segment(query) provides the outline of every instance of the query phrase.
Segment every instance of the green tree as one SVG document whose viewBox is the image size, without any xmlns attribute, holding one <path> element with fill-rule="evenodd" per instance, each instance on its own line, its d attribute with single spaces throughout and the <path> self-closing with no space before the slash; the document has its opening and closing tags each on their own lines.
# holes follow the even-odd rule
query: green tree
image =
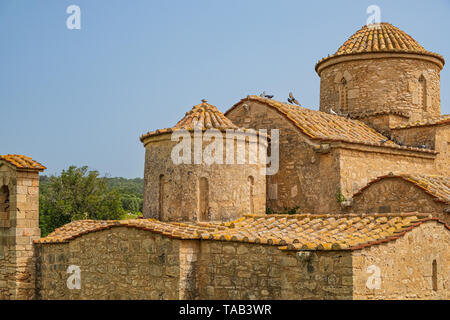
<svg viewBox="0 0 450 320">
<path fill-rule="evenodd" d="M 80 167 L 71 166 L 67 170 L 63 170 L 60 176 L 53 176 L 49 177 L 40 193 L 40 226 L 43 237 L 44 236 L 61 226 L 75 220 L 86 219 L 102 220 L 111 219 L 120 219 L 124 212 L 120 195 L 116 189 L 107 190 L 105 179 L 100 177 L 98 171 L 88 171 L 88 166 Z"/>
</svg>

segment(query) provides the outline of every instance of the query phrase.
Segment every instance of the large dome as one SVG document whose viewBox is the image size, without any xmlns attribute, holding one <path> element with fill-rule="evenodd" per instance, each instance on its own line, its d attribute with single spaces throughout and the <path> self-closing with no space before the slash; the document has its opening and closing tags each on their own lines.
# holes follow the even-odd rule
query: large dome
<svg viewBox="0 0 450 320">
<path fill-rule="evenodd" d="M 352 55 L 360 55 L 370 53 L 407 53 L 432 56 L 439 59 L 444 65 L 445 61 L 441 55 L 426 50 L 414 39 L 408 34 L 396 27 L 388 23 L 381 23 L 377 25 L 364 26 L 354 34 L 339 48 L 335 54 L 319 61 L 316 65 L 316 70 L 318 70 L 319 65 L 333 58 Z"/>
</svg>

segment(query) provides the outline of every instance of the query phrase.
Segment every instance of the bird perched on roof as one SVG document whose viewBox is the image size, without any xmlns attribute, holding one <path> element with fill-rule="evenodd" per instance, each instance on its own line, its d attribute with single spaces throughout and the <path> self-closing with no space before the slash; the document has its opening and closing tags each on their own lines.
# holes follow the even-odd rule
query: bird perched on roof
<svg viewBox="0 0 450 320">
<path fill-rule="evenodd" d="M 273 95 L 269 95 L 265 93 L 267 92 L 263 91 L 264 92 L 260 94 L 260 97 L 271 99 L 275 96 Z"/>
<path fill-rule="evenodd" d="M 338 115 L 331 107 L 330 109 L 330 113 L 334 115 Z"/>
<path fill-rule="evenodd" d="M 301 105 L 295 98 L 292 93 L 291 91 L 289 94 L 289 98 L 287 100 L 289 103 L 299 105 L 297 106 L 301 106 Z"/>
</svg>

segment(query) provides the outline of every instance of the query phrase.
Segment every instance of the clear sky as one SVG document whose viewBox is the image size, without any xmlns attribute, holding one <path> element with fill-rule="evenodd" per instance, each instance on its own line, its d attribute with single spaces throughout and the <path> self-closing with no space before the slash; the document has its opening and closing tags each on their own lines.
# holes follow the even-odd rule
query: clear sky
<svg viewBox="0 0 450 320">
<path fill-rule="evenodd" d="M 410 34 L 427 49 L 441 54 L 450 62 L 450 0 L 416 1 L 362 1 L 350 0 L 332 1 L 254 0 L 190 1 L 158 0 L 0 0 L 0 154 L 17 153 L 31 156 L 48 167 L 47 174 L 54 174 L 71 165 L 86 165 L 110 176 L 143 177 L 144 149 L 139 140 L 140 135 L 150 130 L 172 126 L 204 97 L 224 112 L 241 98 L 264 91 L 275 95 L 275 99 L 285 101 L 290 90 L 304 106 L 317 109 L 319 102 L 319 79 L 313 68 L 319 59 L 335 52 L 344 41 L 367 22 L 366 8 L 374 3 L 381 8 L 382 21 L 389 22 Z M 450 71 L 447 65 L 441 73 L 442 113 L 450 113 Z M 66 8 L 73 3 L 81 8 L 81 30 L 69 30 L 66 26 Z"/>
</svg>

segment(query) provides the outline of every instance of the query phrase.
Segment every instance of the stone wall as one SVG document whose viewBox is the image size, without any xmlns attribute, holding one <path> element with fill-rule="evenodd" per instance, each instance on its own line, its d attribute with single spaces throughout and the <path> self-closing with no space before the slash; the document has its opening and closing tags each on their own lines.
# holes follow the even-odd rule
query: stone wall
<svg viewBox="0 0 450 320">
<path fill-rule="evenodd" d="M 382 176 L 387 175 L 391 172 L 394 174 L 408 173 L 413 174 L 419 173 L 424 174 L 436 174 L 434 156 L 425 154 L 420 154 L 417 152 L 399 152 L 394 149 L 376 148 L 371 147 L 351 148 L 339 148 L 340 169 L 342 192 L 345 197 L 349 198 L 363 187 L 376 178 Z"/>
<path fill-rule="evenodd" d="M 354 60 L 350 57 L 346 61 L 323 68 L 320 72 L 321 81 L 320 94 L 320 110 L 328 113 L 331 107 L 337 112 L 356 114 L 377 111 L 398 111 L 411 113 L 410 121 L 416 121 L 427 117 L 440 115 L 440 67 L 432 62 L 420 59 L 410 59 L 406 56 L 401 58 L 386 54 L 367 55 L 367 59 Z M 340 104 L 342 79 L 346 79 L 346 86 L 348 110 L 340 110 Z M 419 90 L 419 79 L 422 75 L 426 80 L 426 97 L 421 100 Z"/>
<path fill-rule="evenodd" d="M 435 199 L 411 183 L 407 182 L 400 178 L 386 178 L 371 185 L 360 194 L 353 197 L 353 205 L 349 211 L 356 213 L 398 213 L 415 212 L 430 213 L 442 220 L 450 224 L 449 213 L 444 213 L 444 209 L 449 205 L 435 201 Z"/>
<path fill-rule="evenodd" d="M 450 124 L 445 124 L 447 125 L 438 126 L 436 130 L 436 149 L 439 153 L 436 160 L 436 168 L 439 174 L 446 176 L 450 176 Z"/>
<path fill-rule="evenodd" d="M 433 221 L 424 223 L 395 241 L 356 250 L 329 251 L 325 250 L 296 252 L 280 250 L 277 246 L 226 241 L 200 240 L 176 240 L 147 231 L 123 227 L 116 227 L 109 230 L 90 233 L 63 244 L 38 244 L 37 285 L 37 299 L 212 299 L 227 300 L 250 299 L 410 299 L 449 299 L 450 255 L 448 249 L 450 242 L 450 233 L 443 225 Z M 67 284 L 70 275 L 66 271 L 71 264 L 81 268 L 81 289 L 68 289 Z M 381 284 L 378 289 L 366 286 L 372 275 L 373 265 L 379 269 Z"/>
<path fill-rule="evenodd" d="M 339 166 L 336 151 L 325 154 L 316 153 L 313 149 L 310 142 L 297 127 L 282 115 L 272 108 L 264 104 L 253 101 L 244 101 L 225 114 L 233 123 L 240 127 L 272 130 L 279 129 L 279 169 L 276 175 L 267 175 L 267 207 L 275 211 L 279 211 L 299 207 L 299 211 L 310 213 L 325 212 L 339 209 L 335 198 L 339 185 Z"/>
<path fill-rule="evenodd" d="M 450 125 L 445 124 L 443 125 L 434 125 L 410 127 L 392 130 L 392 137 L 405 145 L 418 146 L 425 146 L 430 149 L 436 150 L 438 152 L 435 163 L 436 170 L 440 175 L 450 176 Z"/>
<path fill-rule="evenodd" d="M 248 164 L 249 150 L 258 150 L 248 145 L 258 146 L 253 143 L 246 144 L 246 157 L 244 164 L 240 164 L 235 161 L 234 164 L 226 164 L 227 141 L 224 135 L 223 158 L 223 164 L 194 164 L 194 156 L 190 157 L 193 164 L 175 164 L 171 159 L 171 152 L 178 141 L 171 141 L 170 134 L 153 137 L 146 141 L 145 178 L 143 213 L 144 217 L 160 219 L 162 221 L 186 221 L 219 220 L 224 221 L 236 219 L 247 213 L 264 213 L 266 200 L 266 183 L 264 164 Z M 208 182 L 206 188 L 201 186 L 201 178 Z M 203 213 L 202 202 L 207 203 L 206 208 L 207 214 Z M 235 159 L 237 151 L 237 144 L 235 140 Z M 204 143 L 203 150 L 207 147 Z"/>
<path fill-rule="evenodd" d="M 409 232 L 395 241 L 384 244 L 373 246 L 363 250 L 353 251 L 353 275 L 354 291 L 353 298 L 358 299 L 441 299 L 448 300 L 450 296 L 450 232 L 446 230 L 444 225 L 433 222 L 428 222 Z M 368 272 L 368 266 L 375 266 L 379 268 L 381 280 L 380 289 L 369 289 L 366 285 L 369 276 L 373 275 L 373 271 Z M 433 263 L 436 259 L 436 269 L 435 280 L 433 280 Z M 433 281 L 435 281 L 436 286 L 433 290 Z"/>
<path fill-rule="evenodd" d="M 109 230 L 91 233 L 75 239 L 68 243 L 58 244 L 43 244 L 37 245 L 38 258 L 37 265 L 37 299 L 49 299 L 178 299 L 180 290 L 180 241 L 149 232 L 125 227 L 116 227 Z M 67 271 L 70 265 L 78 266 L 81 271 L 81 289 L 68 289 L 67 282 L 70 275 Z"/>
<path fill-rule="evenodd" d="M 350 252 L 320 252 L 299 254 L 283 251 L 274 246 L 253 244 L 213 241 L 201 241 L 201 255 L 198 261 L 199 278 L 199 299 L 209 299 L 233 300 L 242 299 L 284 299 L 288 300 L 303 299 L 352 299 L 352 261 Z"/>
<path fill-rule="evenodd" d="M 11 166 L 0 163 L 0 187 L 4 190 L 8 190 L 7 194 L 8 200 L 7 206 L 3 206 L 4 212 L 0 213 L 0 299 L 33 299 L 35 291 L 35 260 L 33 244 L 33 240 L 39 239 L 40 235 L 39 222 L 38 223 L 39 214 L 38 210 L 39 206 L 39 181 L 37 172 L 18 171 Z"/>
</svg>

